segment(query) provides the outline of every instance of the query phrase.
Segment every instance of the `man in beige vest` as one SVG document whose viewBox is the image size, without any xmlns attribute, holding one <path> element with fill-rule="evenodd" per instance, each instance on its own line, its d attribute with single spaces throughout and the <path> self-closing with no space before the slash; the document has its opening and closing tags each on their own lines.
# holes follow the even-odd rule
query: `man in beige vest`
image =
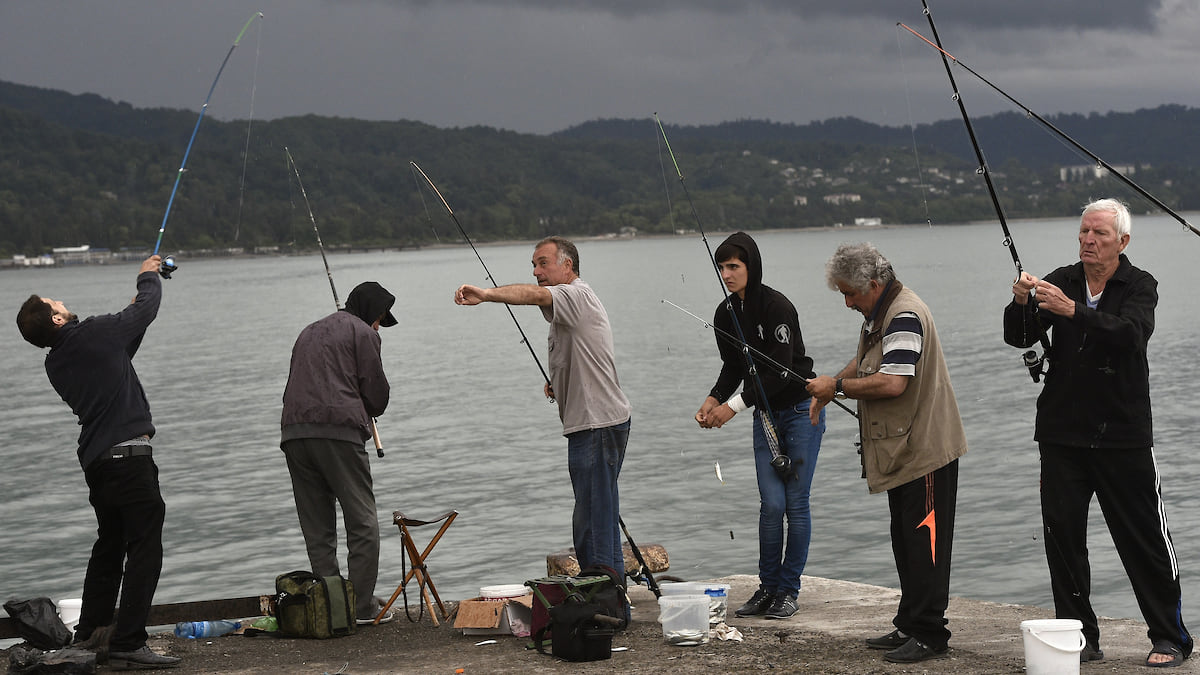
<svg viewBox="0 0 1200 675">
<path fill-rule="evenodd" d="M 958 473 L 958 458 L 967 451 L 966 439 L 936 329 L 930 311 L 918 296 L 896 279 L 890 262 L 870 244 L 842 244 L 825 266 L 829 288 L 842 292 L 846 306 L 864 315 L 856 356 L 835 376 L 818 376 L 807 385 L 813 397 L 810 414 L 816 424 L 821 409 L 834 398 L 857 399 L 863 473 L 871 493 L 888 492 L 891 540 L 902 594 L 891 633 L 865 640 L 869 648 L 886 649 L 885 660 L 908 664 L 946 655 L 950 635 L 945 614 L 949 599 L 949 581 Z"/>
</svg>

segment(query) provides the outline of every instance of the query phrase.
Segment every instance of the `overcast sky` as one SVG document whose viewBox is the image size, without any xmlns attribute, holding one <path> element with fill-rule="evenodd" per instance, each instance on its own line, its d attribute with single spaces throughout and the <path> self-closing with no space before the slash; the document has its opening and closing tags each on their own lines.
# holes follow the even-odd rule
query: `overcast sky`
<svg viewBox="0 0 1200 675">
<path fill-rule="evenodd" d="M 933 38 L 919 0 L 261 0 L 0 0 L 0 80 L 101 96 L 139 106 L 199 110 L 222 60 L 244 23 L 260 9 L 265 16 L 250 25 L 222 75 L 207 114 L 222 119 L 268 119 L 308 113 L 375 120 L 414 119 L 441 127 L 484 125 L 525 132 L 548 133 L 597 118 L 645 118 L 657 111 L 666 123 L 705 124 L 748 118 L 801 123 L 848 115 L 893 127 L 958 117 L 937 52 L 895 24 L 902 22 Z M 1037 113 L 1129 111 L 1171 103 L 1200 106 L 1194 73 L 1200 65 L 1200 3 L 1188 0 L 928 0 L 945 49 Z M 959 67 L 954 72 L 972 115 L 1015 109 Z"/>
</svg>

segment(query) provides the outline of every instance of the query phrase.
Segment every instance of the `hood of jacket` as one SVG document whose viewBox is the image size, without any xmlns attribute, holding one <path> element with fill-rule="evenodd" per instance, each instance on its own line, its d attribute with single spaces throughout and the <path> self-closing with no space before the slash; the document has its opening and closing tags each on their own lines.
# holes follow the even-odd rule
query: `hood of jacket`
<svg viewBox="0 0 1200 675">
<path fill-rule="evenodd" d="M 395 302 L 395 296 L 389 292 L 377 282 L 369 281 L 360 284 L 353 289 L 347 299 L 344 310 L 356 316 L 369 325 L 382 317 L 380 327 L 388 327 L 396 325 L 397 321 L 390 311 Z"/>
</svg>

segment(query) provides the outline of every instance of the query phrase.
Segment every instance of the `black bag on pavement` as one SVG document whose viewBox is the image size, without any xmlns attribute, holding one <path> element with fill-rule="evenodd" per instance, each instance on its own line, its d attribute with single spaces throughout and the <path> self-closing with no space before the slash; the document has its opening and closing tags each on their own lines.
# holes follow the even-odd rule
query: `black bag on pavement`
<svg viewBox="0 0 1200 675">
<path fill-rule="evenodd" d="M 2 605 L 14 622 L 19 636 L 36 648 L 47 651 L 60 649 L 72 641 L 72 633 L 61 620 L 55 605 L 47 596 L 23 600 L 11 600 Z"/>
<path fill-rule="evenodd" d="M 545 642 L 549 638 L 551 655 L 575 662 L 610 659 L 613 634 L 627 626 L 628 606 L 624 588 L 617 573 L 610 567 L 599 565 L 583 569 L 577 577 L 556 576 L 526 582 L 539 602 L 535 603 L 533 643 L 540 653 L 545 653 Z"/>
<path fill-rule="evenodd" d="M 19 645 L 9 648 L 8 674 L 13 675 L 94 675 L 97 671 L 97 654 L 79 649 L 65 649 L 48 652 Z"/>
</svg>

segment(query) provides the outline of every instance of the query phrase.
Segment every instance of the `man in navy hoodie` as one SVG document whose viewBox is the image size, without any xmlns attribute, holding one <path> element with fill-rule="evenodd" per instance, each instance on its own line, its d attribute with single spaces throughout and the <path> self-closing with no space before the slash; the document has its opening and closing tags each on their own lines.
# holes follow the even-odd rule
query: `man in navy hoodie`
<svg viewBox="0 0 1200 675">
<path fill-rule="evenodd" d="M 161 569 L 163 556 L 162 538 L 165 510 L 150 442 L 155 433 L 146 396 L 131 362 L 150 324 L 156 317 L 161 302 L 160 257 L 154 254 L 142 263 L 138 273 L 136 298 L 120 312 L 80 320 L 59 301 L 35 295 L 24 301 L 16 320 L 23 338 L 38 348 L 51 348 L 45 359 L 46 372 L 54 388 L 76 415 L 81 426 L 77 452 L 89 489 L 89 498 L 98 520 L 98 535 L 90 557 L 84 583 L 81 614 L 75 633 L 75 643 L 95 643 L 100 631 L 116 620 L 109 642 L 109 664 L 115 669 L 156 669 L 177 666 L 180 658 L 156 654 L 146 644 L 146 623 Z"/>
</svg>

